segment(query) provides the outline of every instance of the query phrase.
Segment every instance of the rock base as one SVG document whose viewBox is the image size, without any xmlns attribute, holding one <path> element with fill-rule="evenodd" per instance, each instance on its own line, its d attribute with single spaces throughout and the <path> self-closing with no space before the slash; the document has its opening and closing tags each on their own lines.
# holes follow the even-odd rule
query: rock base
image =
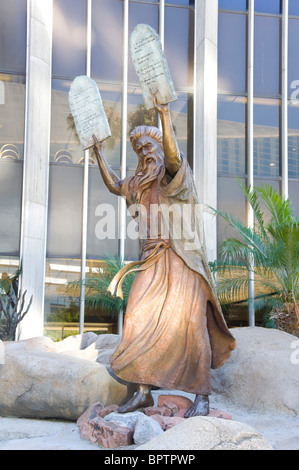
<svg viewBox="0 0 299 470">
<path fill-rule="evenodd" d="M 158 398 L 158 405 L 144 408 L 143 410 L 125 414 L 117 413 L 118 405 L 112 405 L 105 407 L 99 402 L 93 404 L 81 415 L 77 422 L 80 429 L 80 436 L 103 447 L 112 449 L 135 444 L 141 445 L 160 434 L 185 421 L 184 414 L 193 402 L 186 397 L 173 395 L 160 395 Z M 220 418 L 228 420 L 232 420 L 232 416 L 227 412 L 219 410 L 211 410 L 207 417 Z"/>
</svg>

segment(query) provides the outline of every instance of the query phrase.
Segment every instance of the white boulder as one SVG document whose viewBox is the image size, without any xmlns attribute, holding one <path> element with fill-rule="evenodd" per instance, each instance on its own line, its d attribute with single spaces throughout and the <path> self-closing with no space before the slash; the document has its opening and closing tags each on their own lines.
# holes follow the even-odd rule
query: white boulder
<svg viewBox="0 0 299 470">
<path fill-rule="evenodd" d="M 237 342 L 237 347 L 232 353 L 230 358 L 221 368 L 212 371 L 212 388 L 215 393 L 240 406 L 251 409 L 289 413 L 293 415 L 299 415 L 299 361 L 294 361 L 294 345 L 299 349 L 299 343 L 297 338 L 287 333 L 274 329 L 269 329 L 258 327 L 233 328 L 231 331 Z"/>
<path fill-rule="evenodd" d="M 95 343 L 86 344 L 86 350 L 81 350 L 82 339 L 80 335 L 56 344 L 47 337 L 39 337 L 21 341 L 11 342 L 4 342 L 5 350 L 4 364 L 0 364 L 0 416 L 12 416 L 32 418 L 57 418 L 74 420 L 78 419 L 90 404 L 99 401 L 105 406 L 111 404 L 119 404 L 131 397 L 134 391 L 133 386 L 118 379 L 113 373 L 109 366 L 97 362 L 97 351 L 94 347 Z"/>
<path fill-rule="evenodd" d="M 256 430 L 245 424 L 234 421 L 208 417 L 193 417 L 186 420 L 144 444 L 136 448 L 136 450 L 227 450 L 274 450 L 269 442 L 260 435 Z"/>
</svg>

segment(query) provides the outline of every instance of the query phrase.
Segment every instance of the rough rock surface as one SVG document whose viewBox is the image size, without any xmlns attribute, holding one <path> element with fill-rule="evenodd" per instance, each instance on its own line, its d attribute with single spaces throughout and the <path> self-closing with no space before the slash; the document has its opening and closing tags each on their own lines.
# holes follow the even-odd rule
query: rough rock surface
<svg viewBox="0 0 299 470">
<path fill-rule="evenodd" d="M 95 334 L 88 334 L 71 337 L 59 343 L 54 343 L 51 339 L 44 337 L 39 337 L 17 342 L 5 342 L 5 363 L 0 365 L 0 416 L 9 416 L 41 418 L 58 418 L 76 420 L 86 409 L 89 405 L 100 400 L 104 405 L 117 404 L 127 400 L 135 392 L 132 386 L 118 379 L 108 366 L 97 362 L 98 350 L 98 343 L 104 345 L 103 349 L 109 345 L 117 343 L 119 339 L 117 335 L 102 335 L 110 338 L 98 338 Z M 86 349 L 80 349 L 83 345 Z"/>
<path fill-rule="evenodd" d="M 104 407 L 99 401 L 90 406 L 77 421 L 80 431 L 81 437 L 88 440 L 92 443 L 96 443 L 106 448 L 116 448 L 133 444 L 140 445 L 146 442 L 152 438 L 163 433 L 162 429 L 158 422 L 139 411 L 122 414 L 117 412 L 117 406 Z"/>
<path fill-rule="evenodd" d="M 186 420 L 183 415 L 192 401 L 186 397 L 178 395 L 160 395 L 157 402 L 166 406 L 146 407 L 141 410 L 122 414 L 118 412 L 118 407 L 114 405 L 105 407 L 99 402 L 95 403 L 89 407 L 77 421 L 80 431 L 81 437 L 88 440 L 92 443 L 96 443 L 104 447 L 115 448 L 122 446 L 127 446 L 133 444 L 140 445 L 159 435 Z M 231 417 L 228 413 L 217 410 L 212 410 L 210 415 L 218 418 L 231 419 Z M 102 421 L 111 422 L 111 426 Z M 118 426 L 126 428 L 120 430 Z"/>
<path fill-rule="evenodd" d="M 295 415 L 299 415 L 299 362 L 292 360 L 295 344 L 298 338 L 282 331 L 257 327 L 232 328 L 232 333 L 236 339 L 237 347 L 232 353 L 230 359 L 219 369 L 212 371 L 212 388 L 214 392 L 241 406 L 253 409 L 268 411 L 285 412 Z"/>
<path fill-rule="evenodd" d="M 136 448 L 136 450 L 210 450 L 273 450 L 272 446 L 255 430 L 247 425 L 236 421 L 226 420 L 208 417 L 193 417 L 186 420 L 168 430 L 161 435 Z"/>
</svg>

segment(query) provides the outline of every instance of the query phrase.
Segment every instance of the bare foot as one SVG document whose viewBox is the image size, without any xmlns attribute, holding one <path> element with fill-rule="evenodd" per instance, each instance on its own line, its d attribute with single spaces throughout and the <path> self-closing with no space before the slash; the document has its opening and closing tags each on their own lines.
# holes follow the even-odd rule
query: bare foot
<svg viewBox="0 0 299 470">
<path fill-rule="evenodd" d="M 153 398 L 151 394 L 151 386 L 147 385 L 138 385 L 137 391 L 135 394 L 128 402 L 123 405 L 119 407 L 117 411 L 120 413 L 125 413 L 134 411 L 140 408 L 146 407 L 153 406 L 154 402 Z"/>
<path fill-rule="evenodd" d="M 196 395 L 194 402 L 187 411 L 184 416 L 186 418 L 197 416 L 207 416 L 209 413 L 209 398 L 208 396 L 200 395 Z"/>
</svg>

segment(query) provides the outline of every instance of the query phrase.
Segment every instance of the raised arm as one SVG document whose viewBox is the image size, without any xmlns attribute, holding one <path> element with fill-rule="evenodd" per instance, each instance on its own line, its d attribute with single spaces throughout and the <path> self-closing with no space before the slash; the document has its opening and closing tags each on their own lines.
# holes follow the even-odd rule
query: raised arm
<svg viewBox="0 0 299 470">
<path fill-rule="evenodd" d="M 111 168 L 105 158 L 103 152 L 103 142 L 98 141 L 95 135 L 93 135 L 94 145 L 93 147 L 99 167 L 101 174 L 105 184 L 111 193 L 118 195 L 122 194 L 121 193 L 121 181 Z"/>
<path fill-rule="evenodd" d="M 177 143 L 174 132 L 171 120 L 169 108 L 168 104 L 164 105 L 158 103 L 155 97 L 154 105 L 159 113 L 161 121 L 163 134 L 163 142 L 165 158 L 165 164 L 168 171 L 173 176 L 179 169 L 181 165 L 181 161 L 179 149 Z"/>
</svg>

